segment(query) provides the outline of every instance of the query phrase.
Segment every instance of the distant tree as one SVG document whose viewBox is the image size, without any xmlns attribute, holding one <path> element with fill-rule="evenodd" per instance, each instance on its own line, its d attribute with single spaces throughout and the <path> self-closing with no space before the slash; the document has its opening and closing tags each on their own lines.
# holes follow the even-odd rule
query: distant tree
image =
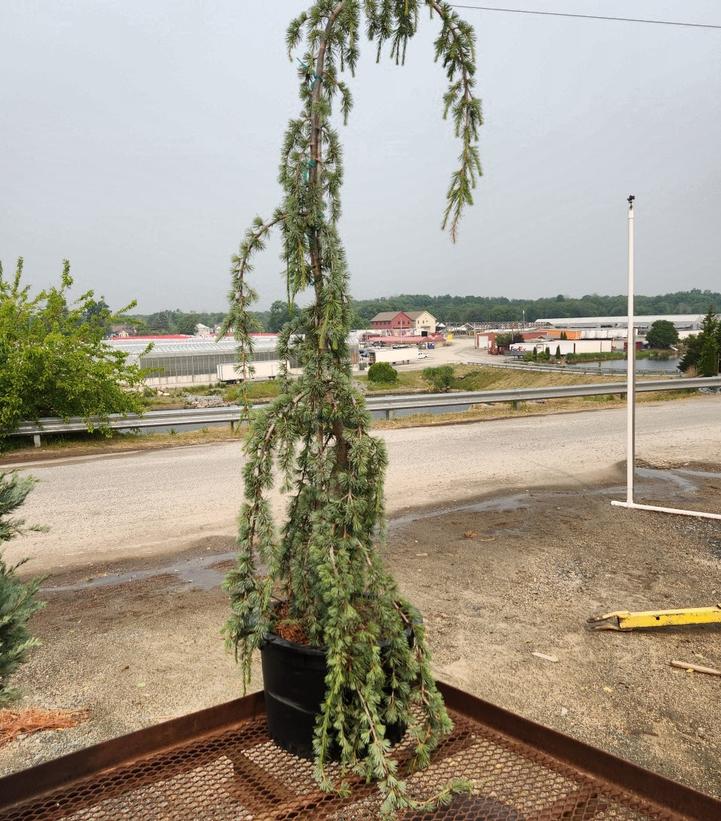
<svg viewBox="0 0 721 821">
<path fill-rule="evenodd" d="M 0 441 L 24 419 L 34 420 L 45 416 L 106 418 L 109 413 L 141 412 L 144 402 L 138 388 L 142 386 L 145 373 L 137 366 L 128 362 L 128 354 L 113 349 L 104 342 L 106 325 L 123 320 L 122 313 L 112 314 L 108 308 L 99 308 L 90 290 L 72 302 L 68 293 L 72 284 L 69 263 L 65 260 L 60 285 L 30 296 L 29 287 L 22 284 L 23 259 L 19 259 L 14 278 L 5 280 L 0 265 Z"/>
<path fill-rule="evenodd" d="M 95 322 L 100 324 L 104 328 L 105 336 L 109 336 L 112 329 L 112 325 L 110 318 L 112 314 L 108 305 L 102 296 L 99 301 L 92 301 L 85 310 L 82 317 L 82 321 L 91 323 Z"/>
<path fill-rule="evenodd" d="M 678 332 L 673 323 L 667 320 L 656 320 L 650 327 L 646 337 L 646 340 L 650 347 L 657 349 L 668 349 L 678 344 L 679 338 Z"/>
<path fill-rule="evenodd" d="M 719 372 L 719 359 L 721 348 L 721 322 L 715 312 L 715 308 L 711 305 L 703 321 L 700 333 L 687 338 L 684 343 L 684 353 L 678 367 L 684 372 L 694 367 L 700 376 L 716 376 Z"/>
<path fill-rule="evenodd" d="M 560 340 L 568 340 L 567 332 L 566 331 L 562 331 L 560 335 Z"/>
<path fill-rule="evenodd" d="M 699 335 L 691 335 L 684 340 L 682 344 L 683 353 L 679 363 L 678 367 L 682 372 L 686 372 L 691 369 L 697 367 L 701 354 L 701 350 L 704 339 Z"/>
<path fill-rule="evenodd" d="M 370 366 L 368 370 L 368 377 L 369 381 L 379 384 L 392 384 L 396 382 L 398 377 L 398 372 L 389 362 L 378 362 Z"/>
<path fill-rule="evenodd" d="M 170 333 L 175 330 L 174 315 L 172 311 L 166 310 L 149 315 L 146 319 L 146 323 L 150 331 L 157 333 Z"/>
<path fill-rule="evenodd" d="M 13 473 L 0 473 L 0 708 L 4 707 L 17 697 L 17 691 L 10 687 L 10 678 L 20 665 L 26 661 L 29 651 L 39 643 L 28 631 L 28 621 L 35 612 L 43 607 L 44 603 L 35 599 L 42 580 L 20 581 L 16 571 L 22 562 L 12 565 L 6 563 L 1 548 L 3 543 L 24 532 L 24 522 L 12 516 L 22 504 L 33 486 L 33 479 Z"/>
<path fill-rule="evenodd" d="M 435 392 L 445 392 L 449 391 L 453 384 L 454 378 L 454 370 L 453 366 L 447 365 L 425 368 L 422 373 L 423 377 L 431 386 Z"/>
<path fill-rule="evenodd" d="M 557 345 L 556 351 L 555 354 L 556 358 L 560 358 L 561 356 L 561 352 L 560 345 Z"/>
<path fill-rule="evenodd" d="M 184 313 L 176 318 L 174 325 L 175 332 L 179 334 L 194 335 L 196 331 L 196 327 L 200 320 L 199 319 L 197 314 L 191 313 Z"/>
<path fill-rule="evenodd" d="M 513 339 L 512 333 L 501 333 L 496 335 L 495 340 L 496 347 L 501 350 L 509 348 L 512 343 Z"/>
<path fill-rule="evenodd" d="M 719 342 L 716 336 L 709 334 L 704 337 L 701 347 L 698 365 L 697 368 L 700 375 L 704 377 L 709 377 L 719 375 Z"/>
<path fill-rule="evenodd" d="M 289 305 L 287 301 L 277 300 L 271 305 L 268 323 L 268 330 L 275 333 L 279 332 L 283 327 L 298 311 L 298 307 L 293 303 Z"/>
</svg>

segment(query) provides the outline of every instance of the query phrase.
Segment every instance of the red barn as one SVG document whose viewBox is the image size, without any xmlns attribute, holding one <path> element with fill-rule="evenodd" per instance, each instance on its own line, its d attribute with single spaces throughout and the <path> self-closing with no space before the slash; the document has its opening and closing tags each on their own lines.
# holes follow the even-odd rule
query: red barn
<svg viewBox="0 0 721 821">
<path fill-rule="evenodd" d="M 409 332 L 414 328 L 414 321 L 405 311 L 388 311 L 379 313 L 370 321 L 370 325 L 374 330 L 383 331 L 396 331 L 400 332 L 404 331 Z"/>
</svg>

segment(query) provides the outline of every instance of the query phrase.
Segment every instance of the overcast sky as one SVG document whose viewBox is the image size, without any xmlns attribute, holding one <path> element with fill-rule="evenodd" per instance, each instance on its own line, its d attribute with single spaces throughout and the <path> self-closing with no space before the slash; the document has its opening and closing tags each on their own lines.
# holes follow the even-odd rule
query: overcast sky
<svg viewBox="0 0 721 821">
<path fill-rule="evenodd" d="M 348 128 L 340 128 L 346 151 L 343 230 L 351 266 L 353 295 L 359 298 L 406 293 L 503 295 L 513 297 L 625 291 L 625 197 L 637 194 L 637 291 L 650 294 L 689 288 L 721 289 L 721 31 L 467 11 L 462 13 L 477 27 L 478 89 L 484 108 L 481 151 L 484 173 L 455 247 L 439 229 L 445 190 L 458 153 L 447 124 L 441 120 L 442 70 L 431 58 L 437 22 L 425 19 L 404 68 L 375 64 L 373 47 L 366 46 L 353 87 L 356 105 Z M 286 23 L 306 2 L 291 0 L 1 0 L 0 9 L 0 254 L 7 270 L 23 254 L 29 281 L 40 287 L 58 276 L 61 258 L 70 257 L 78 288 L 94 288 L 115 307 L 136 297 L 143 313 L 165 308 L 223 310 L 230 257 L 254 214 L 268 215 L 280 199 L 276 167 L 285 123 L 298 110 L 296 73 L 283 51 Z M 508 0 L 513 7 L 721 23 L 721 3 L 711 0 Z M 256 267 L 262 308 L 285 294 L 277 245 L 271 245 Z"/>
</svg>

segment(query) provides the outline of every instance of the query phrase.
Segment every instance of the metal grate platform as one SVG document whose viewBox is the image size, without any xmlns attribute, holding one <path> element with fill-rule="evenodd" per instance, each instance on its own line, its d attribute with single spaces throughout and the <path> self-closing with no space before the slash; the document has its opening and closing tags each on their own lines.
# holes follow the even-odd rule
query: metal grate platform
<svg viewBox="0 0 721 821">
<path fill-rule="evenodd" d="M 320 792 L 313 778 L 312 765 L 280 750 L 267 736 L 261 693 L 113 740 L 0 780 L 0 821 L 47 821 L 66 818 L 81 821 L 231 819 L 235 821 L 283 821 L 287 819 L 335 819 L 339 821 L 373 821 L 378 818 L 379 796 L 376 785 L 356 782 L 348 799 Z M 666 819 L 721 819 L 721 802 L 677 784 L 447 686 L 440 685 L 456 727 L 435 753 L 430 768 L 407 779 L 413 794 L 421 799 L 435 794 L 450 777 L 461 776 L 473 782 L 473 795 L 458 797 L 451 806 L 430 813 L 406 812 L 402 821 L 478 821 L 648 821 Z M 403 767 L 410 760 L 411 746 L 404 740 L 394 752 Z"/>
</svg>

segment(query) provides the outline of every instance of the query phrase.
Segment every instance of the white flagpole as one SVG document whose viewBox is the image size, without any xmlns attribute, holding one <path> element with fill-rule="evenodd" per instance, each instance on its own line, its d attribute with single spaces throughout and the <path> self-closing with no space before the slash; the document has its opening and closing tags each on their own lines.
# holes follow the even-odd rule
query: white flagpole
<svg viewBox="0 0 721 821">
<path fill-rule="evenodd" d="M 627 343 L 627 500 L 628 505 L 634 505 L 635 441 L 635 388 L 636 374 L 635 370 L 636 358 L 635 309 L 634 301 L 635 289 L 634 254 L 634 195 L 629 195 L 628 200 L 629 205 L 628 216 L 628 320 Z"/>
<path fill-rule="evenodd" d="M 625 502 L 612 500 L 611 505 L 632 509 L 652 511 L 676 515 L 682 515 L 717 520 L 721 520 L 721 513 L 711 513 L 641 504 L 635 504 L 634 499 L 635 447 L 635 392 L 636 374 L 635 370 L 636 356 L 635 314 L 634 301 L 635 290 L 634 271 L 634 195 L 629 195 L 628 200 L 629 207 L 628 214 L 628 319 L 627 342 L 627 496 Z"/>
</svg>

